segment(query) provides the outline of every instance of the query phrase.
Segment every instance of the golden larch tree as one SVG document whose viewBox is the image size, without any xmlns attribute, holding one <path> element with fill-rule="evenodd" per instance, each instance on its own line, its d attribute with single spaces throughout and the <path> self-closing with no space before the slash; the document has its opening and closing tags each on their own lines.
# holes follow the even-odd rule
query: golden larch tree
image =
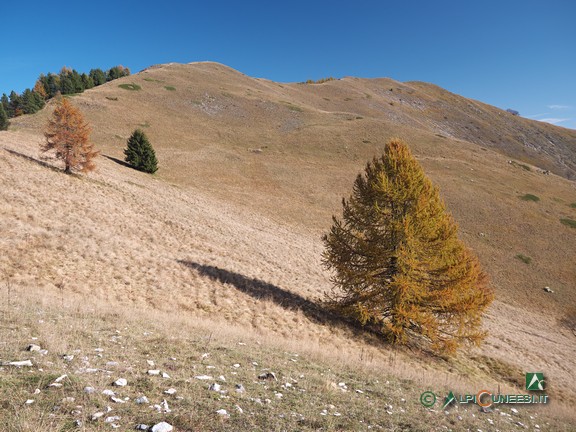
<svg viewBox="0 0 576 432">
<path fill-rule="evenodd" d="M 481 316 L 493 299 L 493 293 L 477 258 L 457 237 L 457 224 L 447 212 L 438 190 L 427 177 L 405 143 L 398 139 L 392 139 L 386 144 L 383 156 L 367 164 L 364 175 L 359 174 L 354 184 L 352 194 L 348 200 L 343 199 L 343 219 L 333 218 L 333 225 L 329 233 L 323 237 L 325 248 L 323 259 L 324 266 L 332 271 L 334 288 L 327 296 L 326 304 L 335 311 L 377 331 L 394 343 L 427 346 L 438 352 L 452 353 L 463 343 L 479 344 L 486 335 L 481 329 Z"/>
<path fill-rule="evenodd" d="M 41 146 L 41 150 L 45 152 L 54 150 L 57 158 L 63 160 L 65 167 L 65 172 L 69 174 L 73 171 L 89 172 L 95 168 L 93 160 L 98 154 L 89 139 L 91 130 L 79 109 L 73 106 L 69 100 L 65 98 L 60 98 L 47 125 L 44 133 L 46 140 Z"/>
</svg>

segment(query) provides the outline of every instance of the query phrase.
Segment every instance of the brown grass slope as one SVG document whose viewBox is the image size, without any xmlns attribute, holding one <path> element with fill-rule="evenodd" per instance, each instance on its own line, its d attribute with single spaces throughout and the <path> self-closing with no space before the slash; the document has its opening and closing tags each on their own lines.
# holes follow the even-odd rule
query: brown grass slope
<svg viewBox="0 0 576 432">
<path fill-rule="evenodd" d="M 9 132 L 0 133 L 0 231 L 0 268 L 4 279 L 16 289 L 82 296 L 89 301 L 198 316 L 216 324 L 238 326 L 247 332 L 296 341 L 303 340 L 316 351 L 355 352 L 372 349 L 377 362 L 386 357 L 381 346 L 344 325 L 332 325 L 310 302 L 330 287 L 329 277 L 320 267 L 320 234 L 329 228 L 331 215 L 340 211 L 340 197 L 348 195 L 354 177 L 392 134 L 406 138 L 461 226 L 461 237 L 474 249 L 491 278 L 498 298 L 485 323 L 491 335 L 483 349 L 472 353 L 476 360 L 461 357 L 452 365 L 455 381 L 497 383 L 511 378 L 493 365 L 508 364 L 513 371 L 546 371 L 552 395 L 567 402 L 574 399 L 575 335 L 564 325 L 576 301 L 575 230 L 560 223 L 560 218 L 576 218 L 574 183 L 561 177 L 526 170 L 492 149 L 438 132 L 408 99 L 389 96 L 429 85 L 348 78 L 319 85 L 280 84 L 247 77 L 220 64 L 162 65 L 72 98 L 94 127 L 93 138 L 105 157 L 99 159 L 97 172 L 85 177 L 70 177 L 49 168 L 58 162 L 38 160 L 38 142 L 51 107 L 35 115 L 15 119 Z M 156 150 L 160 168 L 156 176 L 147 176 L 118 164 L 126 140 L 135 127 L 144 128 Z M 398 353 L 407 368 L 444 370 L 444 366 Z M 529 122 L 530 127 L 563 135 L 573 132 Z M 427 97 L 438 102 L 444 92 L 434 88 Z M 139 92 L 117 87 L 126 82 L 140 85 Z M 520 200 L 525 193 L 539 196 L 538 202 Z M 519 254 L 532 258 L 528 265 L 517 258 Z M 514 125 L 523 124 L 523 119 L 509 118 Z M 555 293 L 544 293 L 543 286 L 550 286 Z"/>
</svg>

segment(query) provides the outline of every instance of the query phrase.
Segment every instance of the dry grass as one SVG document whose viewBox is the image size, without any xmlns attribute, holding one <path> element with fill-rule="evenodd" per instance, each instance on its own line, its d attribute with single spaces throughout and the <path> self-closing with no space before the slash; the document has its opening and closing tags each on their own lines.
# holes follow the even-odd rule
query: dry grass
<svg viewBox="0 0 576 432">
<path fill-rule="evenodd" d="M 387 428 L 426 430 L 428 423 L 458 428 L 442 416 L 419 408 L 417 398 L 422 388 L 462 390 L 520 381 L 523 372 L 545 371 L 555 405 L 538 410 L 538 416 L 566 415 L 562 405 L 575 402 L 575 335 L 561 321 L 576 300 L 576 269 L 565 261 L 576 254 L 575 232 L 558 222 L 574 199 L 574 184 L 559 177 L 520 169 L 498 153 L 468 142 L 438 136 L 424 124 L 412 123 L 418 103 L 402 104 L 395 81 L 343 79 L 316 86 L 281 85 L 244 76 L 217 64 L 159 66 L 123 81 L 141 86 L 141 90 L 130 92 L 108 84 L 73 99 L 93 125 L 96 144 L 108 158 L 99 158 L 97 172 L 88 176 L 66 176 L 53 166 L 58 162 L 38 159 L 39 130 L 50 110 L 15 120 L 12 131 L 0 133 L 0 247 L 1 295 L 9 297 L 7 285 L 22 300 L 3 302 L 2 341 L 8 342 L 0 357 L 23 355 L 22 348 L 40 331 L 53 356 L 75 349 L 90 354 L 98 341 L 126 362 L 126 370 L 136 380 L 148 345 L 156 358 L 188 358 L 186 352 L 198 353 L 210 332 L 225 349 L 219 360 L 224 366 L 237 357 L 248 364 L 257 355 L 283 365 L 282 351 L 307 355 L 307 367 L 316 378 L 309 393 L 334 393 L 333 406 L 351 406 L 355 421 L 311 413 L 325 402 L 296 397 L 285 400 L 313 423 L 283 423 L 289 414 L 284 407 L 270 415 L 286 414 L 274 429 L 361 429 L 359 419 Z M 329 276 L 320 268 L 321 233 L 329 227 L 331 214 L 338 212 L 341 196 L 349 194 L 353 178 L 390 135 L 404 135 L 436 184 L 461 227 L 461 236 L 476 251 L 492 280 L 498 298 L 484 322 L 490 334 L 485 346 L 448 362 L 390 348 L 318 311 L 316 300 L 330 287 Z M 363 386 L 371 385 L 370 373 L 396 384 L 409 398 L 393 391 L 393 406 L 402 397 L 414 405 L 403 414 L 361 414 L 363 400 L 351 399 L 353 393 L 332 392 L 322 375 L 328 369 L 335 371 L 329 382 L 354 371 Z M 119 165 L 127 136 L 140 124 L 149 124 L 147 131 L 159 159 L 160 172 L 154 178 Z M 71 420 L 67 413 L 53 429 L 43 425 L 57 399 L 51 398 L 41 409 L 21 410 L 17 402 L 3 408 L 19 416 L 14 430 L 60 430 Z M 189 399 L 210 413 L 221 401 L 197 396 L 199 388 L 185 381 L 199 361 L 195 356 L 179 366 Z M 190 404 L 173 413 L 182 430 L 206 429 L 206 418 L 214 430 L 231 426 L 208 415 L 187 419 Z M 27 373 L 10 371 L 3 391 L 16 391 L 21 400 L 32 386 L 20 381 Z M 257 420 L 231 419 L 237 429 L 263 429 L 268 412 Z M 129 327 L 130 345 L 108 345 L 113 331 Z M 517 199 L 526 190 L 542 198 L 537 205 Z M 53 357 L 46 373 L 61 373 L 62 361 Z M 78 377 L 74 389 L 83 404 L 93 404 L 78 393 L 86 378 Z M 528 267 L 517 262 L 518 251 L 534 259 Z M 162 336 L 156 339 L 138 334 L 139 325 Z M 50 315 L 50 326 L 38 326 L 35 316 Z M 381 108 L 390 97 L 396 101 L 395 108 Z M 251 341 L 250 349 L 238 348 L 237 341 Z M 378 394 L 376 406 L 387 400 L 387 394 Z M 136 421 L 129 408 L 124 417 Z M 165 91 L 168 82 L 179 91 Z M 553 294 L 543 292 L 543 286 L 551 286 Z M 482 425 L 471 419 L 469 427 Z"/>
<path fill-rule="evenodd" d="M 488 427 L 489 420 L 501 431 L 517 431 L 517 420 L 529 426 L 539 425 L 541 430 L 570 431 L 574 420 L 569 409 L 557 403 L 545 407 L 521 408 L 519 414 L 510 416 L 510 407 L 501 407 L 491 414 L 480 414 L 477 407 L 456 406 L 448 412 L 422 408 L 419 399 L 423 390 L 434 390 L 440 399 L 450 391 L 468 393 L 480 387 L 497 391 L 496 383 L 474 382 L 458 373 L 441 372 L 432 365 L 411 369 L 402 358 L 402 354 L 366 349 L 362 351 L 334 350 L 306 341 L 282 340 L 266 332 L 257 334 L 246 328 L 221 321 L 127 306 L 121 308 L 98 300 L 87 303 L 82 296 L 49 291 L 39 297 L 37 293 L 15 288 L 8 299 L 7 291 L 0 292 L 3 299 L 0 322 L 4 330 L 1 360 L 32 360 L 33 367 L 20 369 L 11 367 L 0 368 L 0 411 L 5 432 L 81 430 L 100 431 L 113 430 L 103 419 L 117 415 L 121 430 L 132 430 L 137 424 L 167 421 L 179 431 L 209 430 L 213 431 L 240 430 L 267 431 L 296 430 L 407 430 L 420 431 Z M 502 379 L 500 390 L 514 392 L 505 379 L 516 370 L 489 357 L 476 359 Z M 47 354 L 24 351 L 29 342 L 48 350 Z M 117 403 L 101 392 L 110 389 L 126 403 Z M 260 380 L 257 375 L 272 371 L 278 381 Z M 169 378 L 147 375 L 149 369 L 157 369 L 168 374 Z M 112 382 L 121 377 L 128 380 L 127 387 L 115 387 Z M 59 389 L 49 386 L 61 375 L 66 375 Z M 209 385 L 217 382 L 225 393 L 210 391 Z M 170 412 L 154 409 L 166 399 Z M 138 406 L 134 400 L 145 395 L 150 402 Z M 231 416 L 223 419 L 215 412 L 224 408 Z M 91 420 L 96 412 L 105 412 L 103 418 Z M 246 392 L 236 393 L 236 384 L 242 384 Z M 83 391 L 88 385 L 96 390 L 91 395 Z M 173 396 L 163 392 L 170 388 L 177 390 Z M 195 379 L 201 375 L 213 376 L 208 380 Z M 74 355 L 72 359 L 64 359 L 63 355 Z"/>
</svg>

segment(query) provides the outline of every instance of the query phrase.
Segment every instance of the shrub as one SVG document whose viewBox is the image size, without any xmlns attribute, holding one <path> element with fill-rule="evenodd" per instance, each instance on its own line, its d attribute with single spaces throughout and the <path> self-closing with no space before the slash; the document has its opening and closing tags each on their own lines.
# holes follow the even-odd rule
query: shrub
<svg viewBox="0 0 576 432">
<path fill-rule="evenodd" d="M 572 228 L 576 228 L 576 220 L 574 220 L 570 218 L 562 218 L 561 220 L 560 218 L 560 222 L 565 225 Z"/>
<path fill-rule="evenodd" d="M 517 254 L 515 257 L 519 260 L 525 263 L 526 264 L 530 264 L 532 260 L 531 258 L 522 254 Z"/>
<path fill-rule="evenodd" d="M 366 165 L 364 176 L 358 174 L 349 200 L 343 199 L 343 222 L 334 216 L 331 231 L 323 237 L 325 248 L 323 256 L 324 266 L 333 272 L 334 289 L 327 296 L 326 305 L 336 312 L 369 327 L 394 343 L 404 344 L 422 342 L 440 352 L 452 352 L 462 343 L 479 343 L 485 335 L 480 329 L 481 314 L 493 300 L 493 293 L 476 257 L 457 237 L 457 224 L 446 211 L 438 190 L 425 175 L 421 167 L 403 141 L 395 139 L 387 143 L 384 154 Z"/>
<path fill-rule="evenodd" d="M 144 132 L 140 129 L 136 129 L 127 141 L 127 147 L 124 151 L 125 157 L 125 161 L 131 165 L 134 168 L 141 171 L 149 173 L 153 173 L 157 171 L 157 161 L 154 149 L 153 148 Z"/>
<path fill-rule="evenodd" d="M 175 91 L 176 89 L 175 87 L 171 86 L 165 86 L 164 88 L 167 90 L 171 91 Z"/>
<path fill-rule="evenodd" d="M 138 85 L 133 83 L 131 84 L 121 84 L 117 86 L 119 87 L 126 90 L 135 91 L 141 90 L 141 87 Z"/>
<path fill-rule="evenodd" d="M 540 201 L 540 198 L 538 196 L 531 194 L 526 194 L 522 196 L 521 195 L 520 199 L 526 201 L 531 201 L 536 202 Z"/>
</svg>

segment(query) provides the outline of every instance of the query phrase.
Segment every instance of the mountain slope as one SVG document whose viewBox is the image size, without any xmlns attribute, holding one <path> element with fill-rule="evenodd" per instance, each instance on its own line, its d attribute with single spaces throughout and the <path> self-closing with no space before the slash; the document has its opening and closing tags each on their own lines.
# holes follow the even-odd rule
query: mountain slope
<svg viewBox="0 0 576 432">
<path fill-rule="evenodd" d="M 462 238 L 475 250 L 492 281 L 498 297 L 485 322 L 490 335 L 485 346 L 451 362 L 449 373 L 444 362 L 393 350 L 403 368 L 443 375 L 470 388 L 485 383 L 495 387 L 511 377 L 494 371 L 494 365 L 506 365 L 521 378 L 523 371 L 546 371 L 551 395 L 566 402 L 574 400 L 575 337 L 564 324 L 576 302 L 576 271 L 569 258 L 576 255 L 576 230 L 560 223 L 561 218 L 576 218 L 574 183 L 556 175 L 544 175 L 532 167 L 530 172 L 500 153 L 472 142 L 439 135 L 426 116 L 416 116 L 415 102 L 389 101 L 375 92 L 428 85 L 348 78 L 319 85 L 281 84 L 250 78 L 221 65 L 208 64 L 162 65 L 71 98 L 94 126 L 94 139 L 104 156 L 98 160 L 98 171 L 87 176 L 69 177 L 51 168 L 59 163 L 37 157 L 42 128 L 50 110 L 14 120 L 11 131 L 0 133 L 1 230 L 0 269 L 14 289 L 58 297 L 65 295 L 117 307 L 130 307 L 194 317 L 272 339 L 283 339 L 317 351 L 349 353 L 352 365 L 360 352 L 373 357 L 376 364 L 385 364 L 390 353 L 370 337 L 319 312 L 314 302 L 330 287 L 329 276 L 320 268 L 321 234 L 329 228 L 331 215 L 340 211 L 340 198 L 349 194 L 354 177 L 392 134 L 405 137 L 432 180 L 438 184 L 448 207 L 460 225 Z M 147 176 L 116 163 L 133 128 L 144 128 L 157 152 L 160 169 L 156 176 Z M 142 90 L 130 91 L 117 86 L 135 82 Z M 411 107 L 394 112 L 382 109 L 407 104 Z M 539 197 L 539 202 L 520 199 L 528 194 Z M 439 385 L 439 378 L 430 378 L 429 386 Z M 530 263 L 523 262 L 518 256 L 530 257 Z M 542 291 L 548 285 L 555 293 Z"/>
</svg>

